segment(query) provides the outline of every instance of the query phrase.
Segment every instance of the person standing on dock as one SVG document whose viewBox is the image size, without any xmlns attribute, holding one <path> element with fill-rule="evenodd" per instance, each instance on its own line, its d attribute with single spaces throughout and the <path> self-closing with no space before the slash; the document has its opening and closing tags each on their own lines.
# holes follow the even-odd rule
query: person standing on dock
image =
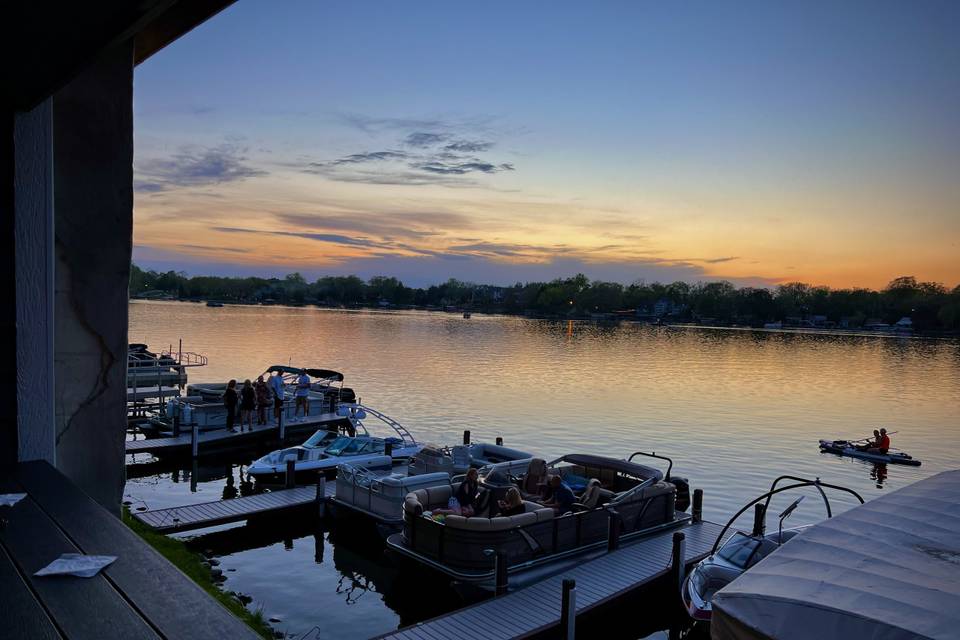
<svg viewBox="0 0 960 640">
<path fill-rule="evenodd" d="M 244 431 L 244 424 L 248 425 L 249 431 L 253 432 L 253 415 L 256 408 L 256 394 L 250 380 L 246 378 L 241 393 L 241 431 Z"/>
<path fill-rule="evenodd" d="M 232 379 L 227 383 L 227 388 L 223 396 L 223 401 L 227 412 L 226 425 L 230 431 L 235 432 L 234 426 L 236 415 L 236 410 L 238 402 L 238 395 L 236 389 L 236 380 Z"/>
<path fill-rule="evenodd" d="M 301 369 L 299 377 L 297 379 L 296 394 L 295 417 L 297 416 L 300 408 L 302 405 L 304 420 L 309 414 L 309 402 L 310 378 L 307 374 L 306 369 Z"/>
<path fill-rule="evenodd" d="M 261 374 L 255 384 L 255 391 L 258 414 L 257 425 L 266 425 L 266 414 L 268 406 L 270 403 L 270 391 Z"/>
<path fill-rule="evenodd" d="M 283 405 L 285 397 L 284 384 L 282 376 L 282 372 L 278 370 L 273 377 L 270 378 L 270 385 L 274 400 L 274 415 L 277 421 L 277 426 L 280 426 L 281 417 L 283 409 Z"/>
</svg>

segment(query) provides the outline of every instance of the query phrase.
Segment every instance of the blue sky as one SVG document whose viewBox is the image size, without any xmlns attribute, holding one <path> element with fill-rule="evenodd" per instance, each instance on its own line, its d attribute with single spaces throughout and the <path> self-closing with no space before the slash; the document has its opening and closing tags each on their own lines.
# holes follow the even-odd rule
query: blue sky
<svg viewBox="0 0 960 640">
<path fill-rule="evenodd" d="M 826 284 L 879 286 L 899 274 L 956 284 L 959 279 L 960 73 L 960 4 L 943 2 L 745 3 L 401 3 L 268 2 L 242 0 L 138 67 L 135 78 L 136 174 L 135 260 L 142 265 L 204 273 L 396 274 L 412 285 L 458 278 L 502 282 L 585 273 L 619 281 L 727 278 L 738 282 L 771 283 L 797 279 Z"/>
</svg>

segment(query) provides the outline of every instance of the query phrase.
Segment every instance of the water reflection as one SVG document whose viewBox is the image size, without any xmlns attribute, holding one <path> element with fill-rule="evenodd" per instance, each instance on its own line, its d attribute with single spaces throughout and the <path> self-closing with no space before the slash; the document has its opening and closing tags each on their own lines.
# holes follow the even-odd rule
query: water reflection
<svg viewBox="0 0 960 640">
<path fill-rule="evenodd" d="M 960 342 L 859 336 L 611 324 L 474 315 L 470 322 L 452 314 L 351 312 L 273 307 L 228 307 L 210 310 L 201 305 L 137 302 L 130 305 L 131 339 L 165 345 L 184 337 L 184 347 L 207 354 L 211 365 L 191 371 L 191 382 L 249 378 L 272 364 L 291 362 L 340 370 L 365 401 L 402 422 L 420 441 L 456 442 L 465 428 L 478 440 L 504 436 L 507 444 L 551 458 L 574 451 L 624 456 L 635 450 L 654 450 L 674 458 L 675 471 L 705 491 L 704 516 L 724 523 L 743 503 L 766 490 L 774 477 L 787 473 L 851 487 L 868 499 L 960 464 Z M 323 637 L 369 637 L 458 607 L 454 591 L 422 574 L 398 571 L 384 555 L 382 544 L 358 530 L 318 528 L 315 521 L 274 520 L 186 536 L 220 556 L 229 588 L 253 596 L 251 607 L 281 620 L 280 629 L 302 636 L 322 620 Z M 133 508 L 163 508 L 252 494 L 255 489 L 245 470 L 261 452 L 175 464 L 147 460 L 128 469 L 127 497 Z M 856 438 L 881 423 L 898 431 L 896 446 L 923 460 L 922 467 L 880 466 L 817 451 L 819 438 Z M 657 630 L 661 615 L 639 630 L 634 610 L 625 627 L 640 635 Z M 797 525 L 824 517 L 817 508 L 796 513 Z M 842 497 L 831 501 L 837 513 L 856 502 Z"/>
</svg>

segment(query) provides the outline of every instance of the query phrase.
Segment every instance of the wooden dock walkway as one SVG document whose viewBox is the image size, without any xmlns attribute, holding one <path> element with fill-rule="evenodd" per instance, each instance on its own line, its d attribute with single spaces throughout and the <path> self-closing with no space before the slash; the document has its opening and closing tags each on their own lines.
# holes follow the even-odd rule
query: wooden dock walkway
<svg viewBox="0 0 960 640">
<path fill-rule="evenodd" d="M 445 638 L 461 638 L 465 640 L 524 638 L 543 633 L 560 625 L 563 579 L 576 580 L 576 614 L 580 615 L 667 576 L 670 570 L 673 534 L 679 530 L 685 534 L 685 555 L 688 566 L 708 555 L 722 527 L 714 523 L 702 521 L 679 528 L 667 530 L 623 546 L 617 550 L 523 589 L 467 607 L 439 617 L 381 636 L 393 640 L 437 640 Z"/>
<path fill-rule="evenodd" d="M 170 533 L 191 530 L 246 520 L 252 517 L 304 507 L 317 503 L 317 486 L 307 486 L 280 490 L 249 496 L 171 508 L 144 511 L 133 514 L 136 519 L 160 533 Z M 329 499 L 335 492 L 335 482 L 325 483 L 323 500 Z"/>
<path fill-rule="evenodd" d="M 253 431 L 234 432 L 224 429 L 219 429 L 198 433 L 198 455 L 203 452 L 220 451 L 237 447 L 251 446 L 267 441 L 280 439 L 279 428 L 274 424 L 267 425 L 255 425 Z M 127 440 L 125 444 L 125 454 L 148 453 L 158 455 L 191 455 L 193 451 L 193 432 L 185 427 L 179 436 L 170 437 L 147 438 L 136 440 Z M 312 421 L 308 423 L 299 422 L 289 423 L 284 426 L 284 441 L 305 434 L 311 434 L 322 427 L 320 422 Z"/>
</svg>

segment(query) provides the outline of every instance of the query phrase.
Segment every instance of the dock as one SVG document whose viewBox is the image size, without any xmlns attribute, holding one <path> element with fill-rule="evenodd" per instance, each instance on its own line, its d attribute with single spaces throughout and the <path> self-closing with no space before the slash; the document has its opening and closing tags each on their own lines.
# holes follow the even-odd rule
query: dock
<svg viewBox="0 0 960 640">
<path fill-rule="evenodd" d="M 125 441 L 125 454 L 149 453 L 155 455 L 200 455 L 204 453 L 222 452 L 234 448 L 257 446 L 267 442 L 285 442 L 295 436 L 309 435 L 321 428 L 322 421 L 284 423 L 282 433 L 277 424 L 255 425 L 252 431 L 244 431 L 232 432 L 226 429 L 216 429 L 205 432 L 199 431 L 195 432 L 185 427 L 182 433 L 177 436 L 150 438 Z M 332 417 L 325 414 L 323 418 Z M 197 441 L 194 448 L 195 437 Z"/>
<path fill-rule="evenodd" d="M 327 500 L 332 496 L 335 490 L 335 483 L 322 483 L 323 489 L 322 497 L 318 496 L 319 490 L 317 486 L 298 487 L 249 496 L 170 508 L 144 511 L 132 514 L 135 518 L 159 533 L 172 533 L 197 529 L 235 522 L 243 521 L 270 513 L 277 513 L 305 507 Z"/>
<path fill-rule="evenodd" d="M 436 640 L 440 638 L 458 637 L 466 640 L 524 638 L 547 633 L 561 626 L 563 582 L 570 579 L 575 581 L 575 615 L 580 615 L 647 587 L 652 583 L 670 579 L 674 532 L 683 532 L 685 539 L 685 565 L 689 566 L 707 556 L 722 529 L 719 524 L 701 521 L 656 533 L 530 586 L 379 637 L 392 640 Z"/>
</svg>

